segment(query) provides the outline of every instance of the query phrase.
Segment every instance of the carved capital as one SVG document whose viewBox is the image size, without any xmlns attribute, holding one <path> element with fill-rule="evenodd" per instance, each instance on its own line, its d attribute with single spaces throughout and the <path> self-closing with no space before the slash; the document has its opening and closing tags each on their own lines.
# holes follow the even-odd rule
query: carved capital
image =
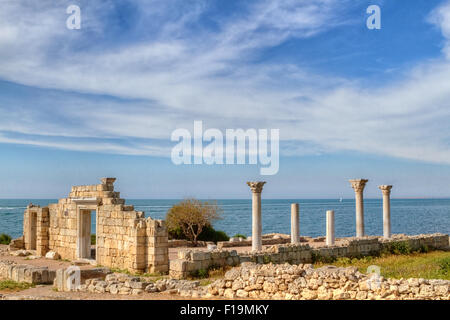
<svg viewBox="0 0 450 320">
<path fill-rule="evenodd" d="M 350 183 L 355 192 L 363 192 L 365 186 L 368 181 L 367 179 L 356 179 L 352 180 L 349 180 Z"/>
<path fill-rule="evenodd" d="M 393 185 L 383 185 L 379 186 L 379 189 L 382 190 L 383 195 L 387 195 L 389 196 L 391 192 L 392 186 Z"/>
<path fill-rule="evenodd" d="M 267 182 L 247 182 L 247 184 L 250 188 L 253 194 L 254 193 L 261 193 L 264 185 Z"/>
</svg>

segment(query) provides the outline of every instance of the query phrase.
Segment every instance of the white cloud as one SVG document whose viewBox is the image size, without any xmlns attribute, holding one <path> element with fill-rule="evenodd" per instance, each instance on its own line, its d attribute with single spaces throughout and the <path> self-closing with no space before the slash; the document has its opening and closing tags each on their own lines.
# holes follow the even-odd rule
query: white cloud
<svg viewBox="0 0 450 320">
<path fill-rule="evenodd" d="M 443 36 L 446 38 L 447 42 L 443 50 L 447 57 L 450 58 L 450 2 L 447 1 L 432 11 L 428 18 L 429 22 L 435 24 L 441 31 Z"/>
<path fill-rule="evenodd" d="M 169 143 L 171 131 L 179 127 L 192 128 L 193 120 L 202 120 L 206 126 L 220 128 L 280 128 L 282 153 L 293 155 L 351 150 L 432 162 L 450 163 L 449 132 L 447 125 L 450 113 L 447 103 L 450 98 L 450 63 L 444 60 L 422 64 L 396 82 L 372 89 L 345 79 L 328 78 L 291 65 L 256 65 L 247 62 L 262 49 L 276 45 L 292 37 L 310 37 L 346 22 L 342 20 L 343 2 L 334 0 L 308 1 L 267 1 L 254 3 L 236 17 L 217 20 L 217 31 L 196 28 L 192 34 L 188 26 L 198 21 L 208 9 L 208 2 L 199 2 L 195 8 L 186 8 L 167 1 L 136 2 L 144 17 L 157 19 L 158 27 L 150 29 L 151 37 L 117 44 L 91 43 L 81 33 L 74 33 L 65 29 L 65 11 L 54 5 L 54 1 L 26 2 L 9 1 L 0 10 L 0 44 L 8 49 L 0 51 L 0 78 L 32 86 L 119 97 L 126 100 L 101 100 L 88 96 L 81 98 L 61 95 L 42 100 L 39 108 L 26 107 L 14 110 L 7 106 L 0 106 L 6 115 L 0 119 L 0 130 L 21 133 L 16 137 L 1 135 L 0 142 L 23 143 L 76 150 L 167 156 L 171 154 L 167 145 L 151 147 L 138 139 L 155 139 Z M 81 8 L 88 13 L 84 32 L 92 32 L 99 37 L 107 34 L 108 20 L 98 21 L 92 18 L 98 13 L 102 18 L 114 2 L 106 1 L 102 5 L 84 2 Z M 450 4 L 435 9 L 430 19 L 440 27 L 444 36 L 450 40 Z M 123 138 L 141 141 L 126 146 L 114 140 Z M 95 139 L 81 142 L 70 139 L 78 137 Z M 161 17 L 168 15 L 178 17 L 165 22 Z M 30 21 L 45 21 L 41 24 L 30 25 Z M 88 46 L 89 50 L 79 50 L 78 45 Z M 42 107 L 46 103 L 54 109 Z"/>
</svg>

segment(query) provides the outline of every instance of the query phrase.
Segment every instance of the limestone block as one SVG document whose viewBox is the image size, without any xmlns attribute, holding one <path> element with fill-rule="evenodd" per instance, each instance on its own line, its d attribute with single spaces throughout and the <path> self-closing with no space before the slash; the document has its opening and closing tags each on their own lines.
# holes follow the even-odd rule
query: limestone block
<svg viewBox="0 0 450 320">
<path fill-rule="evenodd" d="M 45 258 L 47 259 L 56 260 L 60 259 L 60 255 L 56 252 L 54 251 L 50 251 L 46 253 Z"/>
</svg>

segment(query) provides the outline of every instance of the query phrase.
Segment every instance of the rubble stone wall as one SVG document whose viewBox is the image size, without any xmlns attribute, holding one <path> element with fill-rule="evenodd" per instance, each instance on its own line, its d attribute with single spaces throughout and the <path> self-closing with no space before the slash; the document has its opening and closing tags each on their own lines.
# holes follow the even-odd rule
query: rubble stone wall
<svg viewBox="0 0 450 320">
<path fill-rule="evenodd" d="M 28 265 L 21 264 L 17 264 L 13 262 L 4 261 L 0 261 L 0 279 L 11 280 L 18 282 L 25 282 L 33 284 L 52 284 L 56 275 L 56 270 L 50 270 L 46 267 L 39 267 Z"/>
<path fill-rule="evenodd" d="M 335 300 L 363 300 L 367 299 L 408 300 L 425 299 L 450 300 L 449 280 L 403 279 L 386 279 L 375 274 L 368 275 L 361 273 L 354 267 L 340 268 L 329 266 L 315 269 L 309 264 L 291 265 L 287 264 L 281 265 L 268 264 L 262 265 L 251 263 L 245 263 L 240 267 L 234 268 L 226 273 L 224 279 L 217 280 L 207 288 L 207 296 L 219 296 L 232 299 L 237 297 L 242 298 L 271 299 L 308 300 L 318 299 Z"/>
<path fill-rule="evenodd" d="M 308 244 L 293 244 L 275 245 L 267 248 L 259 252 L 245 252 L 238 255 L 236 251 L 216 250 L 209 252 L 188 249 L 178 253 L 178 259 L 170 260 L 170 275 L 175 278 L 181 279 L 197 273 L 200 270 L 206 270 L 213 267 L 235 266 L 245 262 L 252 262 L 260 264 L 274 263 L 279 264 L 287 263 L 294 264 L 311 263 L 315 261 L 326 261 L 341 257 L 357 257 L 373 255 L 377 255 L 386 250 L 390 250 L 391 247 L 397 247 L 402 244 L 406 246 L 413 251 L 425 248 L 429 250 L 444 249 L 449 249 L 449 236 L 441 234 L 433 234 L 429 235 L 407 236 L 395 236 L 390 239 L 384 239 L 380 237 L 349 238 L 338 245 L 330 247 L 325 246 L 311 248 Z"/>
<path fill-rule="evenodd" d="M 102 184 L 72 187 L 69 197 L 61 200 L 44 208 L 31 205 L 27 207 L 24 216 L 24 236 L 26 249 L 32 249 L 30 245 L 29 223 L 31 215 L 37 215 L 37 254 L 43 256 L 50 250 L 55 251 L 64 259 L 73 260 L 82 257 L 78 251 L 83 250 L 87 251 L 88 259 L 90 256 L 90 239 L 84 240 L 85 246 L 80 245 L 80 237 L 87 234 L 96 234 L 96 248 L 95 257 L 97 264 L 113 268 L 124 269 L 134 272 L 168 272 L 168 235 L 166 226 L 164 221 L 145 218 L 144 212 L 135 211 L 133 205 L 126 205 L 124 199 L 120 198 L 120 193 L 114 191 L 114 178 L 102 178 Z M 95 211 L 96 230 L 91 230 L 91 218 L 84 215 L 90 214 Z M 88 231 L 80 231 L 82 223 Z"/>
</svg>

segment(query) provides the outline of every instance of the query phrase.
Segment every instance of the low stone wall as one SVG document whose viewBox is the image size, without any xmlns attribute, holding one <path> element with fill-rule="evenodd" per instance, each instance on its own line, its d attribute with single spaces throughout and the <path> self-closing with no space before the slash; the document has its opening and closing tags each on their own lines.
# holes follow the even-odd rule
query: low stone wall
<svg viewBox="0 0 450 320">
<path fill-rule="evenodd" d="M 82 278 L 79 286 L 66 286 L 67 281 L 66 270 L 58 271 L 54 286 L 60 291 L 72 291 L 98 293 L 108 293 L 116 295 L 139 295 L 145 292 L 152 293 L 166 292 L 172 294 L 176 294 L 187 290 L 191 291 L 199 287 L 201 281 L 193 281 L 170 279 L 160 279 L 156 281 L 149 280 L 144 277 L 139 277 L 118 273 L 110 273 L 105 274 L 105 270 L 82 270 Z"/>
<path fill-rule="evenodd" d="M 56 270 L 50 270 L 46 267 L 37 267 L 29 265 L 17 264 L 13 262 L 5 261 L 0 261 L 0 279 L 4 279 L 11 280 L 18 282 L 24 282 L 34 284 L 52 284 L 55 278 L 56 274 Z"/>
<path fill-rule="evenodd" d="M 208 297 L 217 296 L 231 299 L 237 298 L 308 300 L 318 299 L 335 300 L 358 300 L 373 299 L 402 300 L 423 299 L 450 300 L 450 281 L 444 280 L 409 279 L 385 279 L 374 274 L 368 275 L 360 273 L 355 267 L 339 268 L 330 266 L 315 269 L 309 264 L 291 265 L 287 264 L 281 265 L 244 263 L 241 267 L 234 268 L 226 273 L 224 278 L 216 281 L 203 290 L 200 295 Z M 186 296 L 193 292 L 181 292 Z"/>
<path fill-rule="evenodd" d="M 178 251 L 178 259 L 170 260 L 170 267 L 169 276 L 176 279 L 182 279 L 195 274 L 200 270 L 207 270 L 214 267 L 235 266 L 239 265 L 242 262 L 235 249 L 229 251 L 217 249 L 212 251 L 190 250 Z"/>
<path fill-rule="evenodd" d="M 428 250 L 445 249 L 449 249 L 449 239 L 448 235 L 438 234 L 424 235 L 412 236 L 398 235 L 394 236 L 390 239 L 384 239 L 380 237 L 348 238 L 339 242 L 339 244 L 331 247 L 325 245 L 313 248 L 306 244 L 294 244 L 275 245 L 267 248 L 259 252 L 245 252 L 238 255 L 235 250 L 228 251 L 220 249 L 207 252 L 199 250 L 186 250 L 178 252 L 178 259 L 170 261 L 170 276 L 179 279 L 185 278 L 191 275 L 195 275 L 200 270 L 206 270 L 213 267 L 235 266 L 245 262 L 253 262 L 261 264 L 272 263 L 278 264 L 287 263 L 293 264 L 310 263 L 317 261 L 326 261 L 341 257 L 358 257 L 378 254 L 393 247 L 398 247 L 403 244 L 408 248 L 413 251 L 427 248 Z"/>
<path fill-rule="evenodd" d="M 64 269 L 58 269 L 56 272 L 55 278 L 53 282 L 54 287 L 59 291 L 72 291 L 72 289 L 83 284 L 87 281 L 91 279 L 95 279 L 100 280 L 105 279 L 107 275 L 113 273 L 107 268 L 80 269 L 76 267 L 71 267 Z M 75 282 L 75 277 L 79 277 L 79 283 Z M 78 275 L 75 274 L 78 273 Z"/>
<path fill-rule="evenodd" d="M 238 247 L 251 246 L 253 241 L 249 240 L 242 240 L 240 241 L 222 241 L 217 243 L 217 248 L 219 249 L 233 247 Z M 290 243 L 290 239 L 285 239 L 281 238 L 277 239 L 264 239 L 263 237 L 262 241 L 262 245 L 266 245 L 285 244 Z"/>
<path fill-rule="evenodd" d="M 195 245 L 194 242 L 187 240 L 169 240 L 168 242 L 168 246 L 169 248 L 186 247 L 205 247 L 207 246 L 207 242 L 203 241 L 198 241 Z"/>
</svg>

